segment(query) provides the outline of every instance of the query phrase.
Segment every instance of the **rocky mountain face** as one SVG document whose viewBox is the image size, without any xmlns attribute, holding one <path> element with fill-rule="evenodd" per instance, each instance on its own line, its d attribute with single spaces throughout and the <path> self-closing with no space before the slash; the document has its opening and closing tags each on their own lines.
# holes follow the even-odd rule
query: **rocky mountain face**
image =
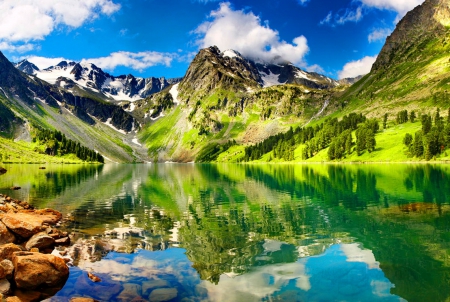
<svg viewBox="0 0 450 302">
<path fill-rule="evenodd" d="M 164 77 L 158 78 L 152 77 L 144 79 L 130 75 L 123 75 L 116 77 L 105 72 L 100 68 L 93 64 L 89 63 L 80 63 L 63 61 L 56 65 L 40 70 L 33 64 L 25 60 L 16 64 L 16 68 L 30 75 L 34 75 L 47 82 L 67 89 L 71 89 L 76 85 L 90 92 L 94 92 L 99 94 L 107 100 L 118 101 L 133 101 L 144 98 L 150 95 L 160 91 L 172 84 L 179 82 L 182 79 L 165 79 Z"/>
<path fill-rule="evenodd" d="M 426 46 L 420 44 L 425 43 L 429 40 L 441 37 L 447 33 L 450 25 L 450 4 L 448 0 L 426 0 L 425 2 L 406 14 L 402 20 L 397 25 L 395 30 L 387 39 L 376 61 L 373 66 L 372 71 L 375 71 L 389 68 L 403 60 L 408 60 L 408 53 L 414 45 Z"/>
<path fill-rule="evenodd" d="M 240 54 L 233 50 L 226 50 L 222 52 L 215 46 L 200 50 L 190 65 L 186 74 L 179 86 L 181 100 L 182 99 L 186 101 L 192 96 L 201 98 L 217 90 L 227 90 L 235 92 L 246 93 L 254 91 L 259 88 L 275 86 L 275 85 L 292 84 L 302 85 L 308 88 L 319 89 L 327 89 L 339 86 L 338 82 L 325 76 L 315 73 L 311 73 L 304 71 L 288 62 L 276 64 L 270 63 L 258 63 L 245 58 Z"/>
<path fill-rule="evenodd" d="M 0 120 L 2 125 L 0 129 L 1 135 L 6 137 L 29 136 L 22 133 L 29 132 L 33 127 L 55 129 L 64 133 L 67 137 L 101 153 L 115 161 L 132 161 L 138 159 L 145 160 L 146 156 L 141 157 L 141 151 L 132 153 L 133 147 L 140 148 L 140 145 L 133 146 L 132 140 L 139 128 L 139 122 L 121 107 L 112 103 L 103 101 L 103 99 L 75 93 L 70 90 L 48 83 L 35 76 L 23 73 L 11 63 L 0 52 Z M 56 68 L 63 71 L 77 64 L 61 63 Z M 21 67 L 29 65 L 22 62 Z M 124 143 L 127 139 L 129 145 Z"/>
</svg>

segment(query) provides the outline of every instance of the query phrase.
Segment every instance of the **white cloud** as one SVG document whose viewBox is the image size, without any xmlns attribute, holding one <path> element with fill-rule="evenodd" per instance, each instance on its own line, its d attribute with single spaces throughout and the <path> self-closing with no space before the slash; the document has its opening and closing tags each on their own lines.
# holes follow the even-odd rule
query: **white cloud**
<svg viewBox="0 0 450 302">
<path fill-rule="evenodd" d="M 331 11 L 330 11 L 326 17 L 322 20 L 320 21 L 320 25 L 329 24 L 331 22 L 332 16 L 333 15 Z"/>
<path fill-rule="evenodd" d="M 8 0 L 2 0 L 0 3 L 0 20 L 2 20 L 2 25 L 0 28 L 0 42 L 14 43 L 21 42 L 26 42 L 45 39 L 44 38 L 60 26 L 66 26 L 74 28 L 78 27 L 86 22 L 96 18 L 100 14 L 111 15 L 120 9 L 120 5 L 115 3 L 111 0 Z"/>
<path fill-rule="evenodd" d="M 112 71 L 118 66 L 123 66 L 131 68 L 135 70 L 142 71 L 147 68 L 157 65 L 161 65 L 170 66 L 171 62 L 176 56 L 175 54 L 155 52 L 150 51 L 134 53 L 133 52 L 119 51 L 120 52 L 115 52 L 106 57 L 83 59 L 82 62 L 92 63 L 101 68 Z"/>
<path fill-rule="evenodd" d="M 268 26 L 267 21 L 263 26 L 259 17 L 255 16 L 251 11 L 247 13 L 241 10 L 233 10 L 229 3 L 221 3 L 219 9 L 211 12 L 210 17 L 212 20 L 200 24 L 194 32 L 200 36 L 196 43 L 201 47 L 208 47 L 214 45 L 218 46 L 222 51 L 228 49 L 233 49 L 238 51 L 243 55 L 258 61 L 269 61 L 280 58 L 302 66 L 306 65 L 303 59 L 309 48 L 307 44 L 307 40 L 304 36 L 300 36 L 293 39 L 292 44 L 280 39 L 279 33 Z"/>
<path fill-rule="evenodd" d="M 297 0 L 300 5 L 305 5 L 311 0 Z"/>
<path fill-rule="evenodd" d="M 392 30 L 388 28 L 382 28 L 380 29 L 375 29 L 369 34 L 368 39 L 368 40 L 370 43 L 380 41 L 384 41 L 386 37 L 390 35 L 392 32 Z"/>
<path fill-rule="evenodd" d="M 69 60 L 62 57 L 50 58 L 38 56 L 24 56 L 14 60 L 19 61 L 26 59 L 30 62 L 37 66 L 40 70 L 47 68 L 51 66 L 55 66 L 56 65 L 62 61 L 67 61 L 69 62 L 74 60 Z"/>
<path fill-rule="evenodd" d="M 369 7 L 374 7 L 380 9 L 385 9 L 394 11 L 398 13 L 400 17 L 404 16 L 406 13 L 414 8 L 418 5 L 422 4 L 425 0 L 358 0 L 361 2 L 365 5 Z"/>
<path fill-rule="evenodd" d="M 14 45 L 10 43 L 2 41 L 1 43 L 0 41 L 0 49 L 1 51 L 5 51 L 21 53 L 27 52 L 32 50 L 36 48 L 35 47 L 33 44 L 27 43 L 16 45 Z"/>
<path fill-rule="evenodd" d="M 361 20 L 363 16 L 362 11 L 362 7 L 357 7 L 356 10 L 352 11 L 354 10 L 347 9 L 344 14 L 340 16 L 338 14 L 336 17 L 336 22 L 341 25 L 346 23 L 349 22 L 357 22 Z"/>
<path fill-rule="evenodd" d="M 123 66 L 131 68 L 138 71 L 142 71 L 152 66 L 161 65 L 169 66 L 173 60 L 179 57 L 177 54 L 153 52 L 149 51 L 136 53 L 123 51 L 119 51 L 110 54 L 109 56 L 97 58 L 86 58 L 81 60 L 82 63 L 92 63 L 105 70 L 113 71 L 117 66 Z M 19 58 L 15 58 L 16 61 L 26 59 L 37 66 L 40 69 L 44 69 L 56 65 L 62 61 L 75 61 L 61 57 L 51 58 L 36 56 L 23 56 Z"/>
<path fill-rule="evenodd" d="M 362 75 L 364 75 L 370 72 L 371 68 L 377 57 L 378 56 L 367 56 L 359 60 L 349 62 L 345 64 L 342 70 L 338 72 L 338 77 L 339 79 L 356 77 Z"/>
</svg>

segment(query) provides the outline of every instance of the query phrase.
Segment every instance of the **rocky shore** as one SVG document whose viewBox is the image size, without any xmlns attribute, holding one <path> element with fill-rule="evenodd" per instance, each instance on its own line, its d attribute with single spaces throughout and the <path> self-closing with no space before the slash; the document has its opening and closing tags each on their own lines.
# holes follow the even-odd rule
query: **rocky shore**
<svg viewBox="0 0 450 302">
<path fill-rule="evenodd" d="M 60 212 L 50 209 L 35 209 L 26 202 L 15 200 L 8 196 L 0 194 L 0 301 L 14 302 L 21 301 L 39 301 L 51 297 L 61 289 L 69 275 L 69 269 L 65 259 L 52 254 L 55 248 L 70 245 L 70 239 L 66 232 L 62 232 L 56 227 L 63 217 Z"/>
</svg>

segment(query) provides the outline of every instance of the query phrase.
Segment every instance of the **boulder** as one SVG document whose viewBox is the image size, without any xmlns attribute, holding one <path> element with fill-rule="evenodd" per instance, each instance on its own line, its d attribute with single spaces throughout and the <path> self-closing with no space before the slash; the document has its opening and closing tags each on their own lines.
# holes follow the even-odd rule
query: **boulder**
<svg viewBox="0 0 450 302">
<path fill-rule="evenodd" d="M 6 302 L 23 302 L 21 299 L 16 296 L 11 296 L 13 297 L 8 297 L 6 298 Z"/>
<path fill-rule="evenodd" d="M 3 268 L 5 275 L 5 276 L 7 279 L 11 279 L 13 276 L 14 269 L 14 265 L 13 265 L 12 261 L 8 260 L 9 259 L 5 259 L 1 261 L 0 262 L 0 267 Z"/>
<path fill-rule="evenodd" d="M 14 290 L 15 297 L 16 295 L 20 300 L 21 301 L 34 302 L 41 301 L 41 293 L 37 291 L 23 290 L 18 289 Z"/>
<path fill-rule="evenodd" d="M 4 295 L 8 294 L 11 290 L 11 285 L 8 280 L 4 279 L 1 279 L 0 282 L 0 293 Z"/>
<path fill-rule="evenodd" d="M 70 245 L 70 238 L 68 237 L 64 237 L 62 238 L 56 239 L 55 241 L 55 245 L 58 246 L 66 246 Z"/>
<path fill-rule="evenodd" d="M 13 243 L 17 240 L 16 239 L 13 233 L 7 228 L 5 224 L 0 221 L 0 244 Z"/>
<path fill-rule="evenodd" d="M 23 251 L 21 250 L 23 249 L 19 246 L 12 243 L 8 243 L 10 244 L 5 244 L 0 246 L 0 261 L 6 259 L 12 261 L 14 251 L 15 252 Z"/>
<path fill-rule="evenodd" d="M 168 301 L 178 296 L 178 292 L 176 288 L 160 288 L 152 291 L 149 297 L 149 300 L 153 302 L 157 302 Z"/>
<path fill-rule="evenodd" d="M 12 261 L 14 266 L 14 279 L 18 288 L 27 289 L 34 289 L 41 286 L 52 287 L 66 283 L 69 273 L 69 269 L 63 259 L 53 255 L 27 252 L 14 252 Z"/>
<path fill-rule="evenodd" d="M 7 227 L 9 229 L 14 233 L 24 238 L 28 238 L 40 232 L 42 227 L 43 221 L 39 216 L 31 213 L 13 213 L 9 212 L 3 215 L 2 221 Z"/>
<path fill-rule="evenodd" d="M 32 236 L 28 241 L 25 246 L 26 250 L 30 250 L 33 248 L 37 248 L 40 250 L 51 247 L 55 244 L 55 240 L 51 237 L 45 232 L 41 232 Z"/>
</svg>

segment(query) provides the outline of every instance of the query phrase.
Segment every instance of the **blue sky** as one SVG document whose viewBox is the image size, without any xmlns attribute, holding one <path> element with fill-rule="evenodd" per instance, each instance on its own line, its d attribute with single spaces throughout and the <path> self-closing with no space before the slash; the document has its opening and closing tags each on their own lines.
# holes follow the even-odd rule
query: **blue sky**
<svg viewBox="0 0 450 302">
<path fill-rule="evenodd" d="M 231 48 L 254 60 L 269 61 L 278 56 L 290 61 L 305 70 L 318 72 L 334 78 L 341 78 L 367 73 L 384 43 L 386 36 L 390 34 L 401 16 L 425 0 L 252 0 L 223 2 L 210 0 L 1 0 L 0 5 L 0 50 L 13 62 L 26 58 L 42 68 L 57 64 L 62 59 L 91 62 L 113 75 L 128 74 L 143 77 L 183 77 L 190 62 L 199 49 L 216 44 L 222 51 Z"/>
</svg>

